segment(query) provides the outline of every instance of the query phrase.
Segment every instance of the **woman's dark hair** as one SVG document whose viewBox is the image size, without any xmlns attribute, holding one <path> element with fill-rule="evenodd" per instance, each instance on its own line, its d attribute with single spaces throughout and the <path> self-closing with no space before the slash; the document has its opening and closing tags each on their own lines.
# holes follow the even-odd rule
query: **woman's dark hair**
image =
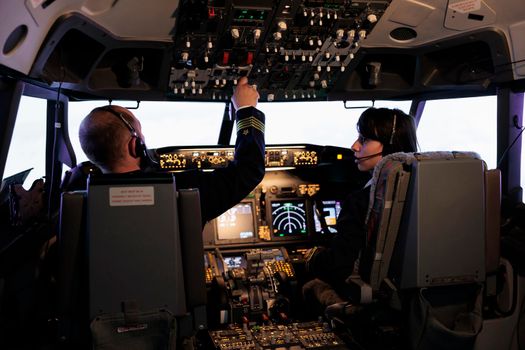
<svg viewBox="0 0 525 350">
<path fill-rule="evenodd" d="M 378 141 L 383 144 L 383 156 L 397 152 L 417 152 L 417 140 L 415 124 L 413 118 L 402 111 L 398 109 L 378 108 L 371 107 L 364 111 L 361 115 L 357 124 L 357 128 L 360 135 L 366 138 Z"/>
</svg>

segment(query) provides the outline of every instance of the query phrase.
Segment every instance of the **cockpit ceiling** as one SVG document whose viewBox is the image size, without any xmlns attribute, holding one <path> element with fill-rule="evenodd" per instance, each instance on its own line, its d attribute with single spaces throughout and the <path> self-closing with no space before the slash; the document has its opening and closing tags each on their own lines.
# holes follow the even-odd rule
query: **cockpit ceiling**
<svg viewBox="0 0 525 350">
<path fill-rule="evenodd" d="M 4 0 L 0 5 L 0 72 L 16 73 L 56 88 L 62 81 L 62 91 L 74 98 L 211 101 L 228 101 L 238 79 L 246 74 L 258 88 L 263 101 L 391 99 L 480 95 L 493 93 L 498 86 L 523 87 L 525 76 L 525 10 L 521 0 L 305 0 L 258 1 L 236 0 L 179 1 L 159 0 L 152 3 L 139 0 L 58 0 L 32 1 Z"/>
</svg>

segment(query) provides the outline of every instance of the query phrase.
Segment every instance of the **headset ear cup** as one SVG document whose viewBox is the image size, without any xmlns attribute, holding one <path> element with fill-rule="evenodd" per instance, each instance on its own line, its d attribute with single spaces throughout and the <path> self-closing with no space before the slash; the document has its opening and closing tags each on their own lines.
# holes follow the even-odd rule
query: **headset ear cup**
<svg viewBox="0 0 525 350">
<path fill-rule="evenodd" d="M 135 146 L 135 148 L 136 156 L 142 159 L 146 156 L 146 147 L 143 141 L 140 137 L 136 137 Z"/>
</svg>

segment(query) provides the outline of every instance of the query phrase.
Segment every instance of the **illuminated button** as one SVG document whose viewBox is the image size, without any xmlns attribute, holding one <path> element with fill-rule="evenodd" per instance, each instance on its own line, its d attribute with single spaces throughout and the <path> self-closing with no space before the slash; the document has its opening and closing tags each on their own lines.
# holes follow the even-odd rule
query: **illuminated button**
<svg viewBox="0 0 525 350">
<path fill-rule="evenodd" d="M 282 21 L 278 22 L 278 27 L 280 31 L 283 31 L 287 30 L 287 25 L 285 21 Z"/>
<path fill-rule="evenodd" d="M 229 55 L 231 54 L 227 51 L 224 51 L 223 53 L 223 57 L 222 61 L 223 65 L 227 65 L 229 60 Z"/>
<path fill-rule="evenodd" d="M 231 30 L 231 34 L 234 39 L 238 39 L 240 36 L 240 34 L 239 29 L 236 28 L 232 28 Z"/>
<path fill-rule="evenodd" d="M 261 30 L 260 29 L 256 29 L 253 31 L 254 35 L 254 39 L 257 40 L 260 38 L 261 34 Z"/>
<path fill-rule="evenodd" d="M 343 155 L 341 154 L 337 154 L 337 160 L 342 160 L 343 159 Z"/>
</svg>

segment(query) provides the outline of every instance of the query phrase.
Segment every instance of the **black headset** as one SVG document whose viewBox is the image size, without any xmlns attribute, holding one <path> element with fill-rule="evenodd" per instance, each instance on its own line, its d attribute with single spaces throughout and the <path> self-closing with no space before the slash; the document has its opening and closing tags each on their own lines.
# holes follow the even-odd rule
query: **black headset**
<svg viewBox="0 0 525 350">
<path fill-rule="evenodd" d="M 123 113 L 115 111 L 114 109 L 109 106 L 101 107 L 101 109 L 110 113 L 119 118 L 130 132 L 131 136 L 135 139 L 135 152 L 137 156 L 141 159 L 141 165 L 150 165 L 158 163 L 153 159 L 151 157 L 147 151 L 147 148 L 143 140 L 139 135 L 136 130 L 133 126 L 123 115 Z"/>
</svg>

